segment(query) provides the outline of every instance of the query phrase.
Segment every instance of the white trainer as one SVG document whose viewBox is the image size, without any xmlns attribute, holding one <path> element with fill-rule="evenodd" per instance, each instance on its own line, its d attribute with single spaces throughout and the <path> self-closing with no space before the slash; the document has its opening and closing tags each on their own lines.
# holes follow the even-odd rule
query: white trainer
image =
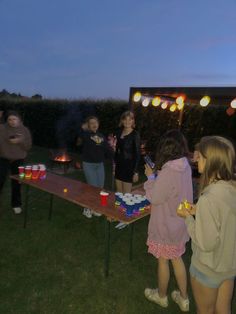
<svg viewBox="0 0 236 314">
<path fill-rule="evenodd" d="M 146 288 L 144 292 L 145 297 L 150 301 L 155 303 L 159 305 L 164 308 L 168 307 L 168 300 L 167 296 L 163 297 L 160 297 L 157 289 Z"/>
<path fill-rule="evenodd" d="M 13 210 L 15 214 L 20 214 L 22 211 L 21 207 L 13 207 Z"/>
<path fill-rule="evenodd" d="M 97 217 L 103 216 L 102 215 L 102 214 L 97 212 L 93 210 L 91 211 L 92 215 L 93 215 Z"/>
<path fill-rule="evenodd" d="M 128 224 L 123 222 L 120 222 L 114 227 L 120 230 L 128 226 Z"/>
<path fill-rule="evenodd" d="M 92 213 L 90 209 L 88 208 L 84 208 L 83 211 L 83 215 L 88 218 L 92 218 Z"/>
<path fill-rule="evenodd" d="M 174 302 L 177 303 L 182 312 L 188 312 L 189 310 L 189 298 L 185 299 L 180 295 L 180 291 L 176 290 L 174 290 L 171 294 L 171 296 Z"/>
</svg>

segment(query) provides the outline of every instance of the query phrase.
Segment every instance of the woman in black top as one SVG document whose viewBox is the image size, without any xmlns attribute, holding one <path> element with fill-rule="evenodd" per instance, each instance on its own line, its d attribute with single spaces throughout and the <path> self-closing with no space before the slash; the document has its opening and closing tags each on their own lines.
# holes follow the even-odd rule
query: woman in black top
<svg viewBox="0 0 236 314">
<path fill-rule="evenodd" d="M 117 139 L 115 157 L 115 172 L 116 188 L 118 192 L 126 193 L 130 193 L 132 189 L 132 183 L 137 182 L 139 178 L 138 173 L 138 166 L 140 158 L 140 137 L 138 132 L 134 129 L 135 125 L 134 114 L 130 111 L 126 111 L 121 115 L 120 124 L 121 129 L 117 135 Z"/>
</svg>

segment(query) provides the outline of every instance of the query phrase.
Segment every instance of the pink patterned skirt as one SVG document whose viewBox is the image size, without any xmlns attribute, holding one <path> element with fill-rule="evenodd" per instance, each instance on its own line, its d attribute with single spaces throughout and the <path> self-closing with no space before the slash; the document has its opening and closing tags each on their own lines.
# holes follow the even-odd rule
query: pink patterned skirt
<svg viewBox="0 0 236 314">
<path fill-rule="evenodd" d="M 148 249 L 148 253 L 152 254 L 153 256 L 157 258 L 162 257 L 168 259 L 173 259 L 181 257 L 184 254 L 185 250 L 185 244 L 173 245 L 162 244 L 158 244 L 148 239 L 146 245 L 147 243 Z"/>
</svg>

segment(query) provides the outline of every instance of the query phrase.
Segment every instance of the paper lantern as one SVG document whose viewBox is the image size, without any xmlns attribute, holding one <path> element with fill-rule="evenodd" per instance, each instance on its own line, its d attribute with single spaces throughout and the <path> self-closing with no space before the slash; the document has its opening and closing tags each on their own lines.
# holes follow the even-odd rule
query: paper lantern
<svg viewBox="0 0 236 314">
<path fill-rule="evenodd" d="M 142 106 L 145 107 L 149 106 L 150 100 L 149 98 L 145 98 L 142 102 Z"/>
<path fill-rule="evenodd" d="M 236 97 L 233 101 L 232 99 L 230 106 L 235 109 L 236 109 Z"/>
<path fill-rule="evenodd" d="M 152 101 L 152 105 L 155 107 L 159 106 L 161 102 L 161 98 L 157 96 L 158 97 L 154 97 Z"/>
<path fill-rule="evenodd" d="M 211 99 L 210 98 L 209 96 L 204 96 L 200 101 L 200 105 L 203 107 L 205 107 L 209 104 Z"/>
<path fill-rule="evenodd" d="M 139 102 L 141 100 L 141 96 L 142 96 L 140 92 L 136 92 L 133 97 L 134 102 Z"/>
</svg>

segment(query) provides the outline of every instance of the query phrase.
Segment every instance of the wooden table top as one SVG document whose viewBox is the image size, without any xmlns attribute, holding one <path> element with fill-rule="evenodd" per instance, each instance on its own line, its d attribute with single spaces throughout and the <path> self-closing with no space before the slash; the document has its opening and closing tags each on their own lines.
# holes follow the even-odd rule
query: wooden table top
<svg viewBox="0 0 236 314">
<path fill-rule="evenodd" d="M 150 214 L 150 210 L 146 210 L 142 212 L 137 216 L 127 217 L 120 209 L 115 206 L 115 193 L 109 191 L 108 200 L 108 205 L 104 206 L 100 205 L 100 193 L 101 189 L 79 181 L 70 178 L 64 177 L 48 172 L 45 180 L 20 179 L 18 175 L 13 175 L 9 177 L 12 179 L 17 180 L 25 184 L 46 192 L 57 196 L 68 201 L 83 207 L 89 208 L 106 216 L 108 220 L 115 221 L 119 221 L 127 223 L 131 223 L 140 219 Z M 132 191 L 132 193 L 137 194 L 143 194 L 143 188 L 139 188 Z M 67 192 L 64 192 L 64 189 L 67 189 Z"/>
</svg>

